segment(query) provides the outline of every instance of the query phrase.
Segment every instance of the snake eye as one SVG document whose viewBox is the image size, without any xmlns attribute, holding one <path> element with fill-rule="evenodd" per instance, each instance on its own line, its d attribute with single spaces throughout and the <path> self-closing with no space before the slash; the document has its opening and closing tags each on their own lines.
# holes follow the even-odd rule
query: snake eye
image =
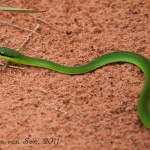
<svg viewBox="0 0 150 150">
<path fill-rule="evenodd" d="M 14 58 L 14 56 L 9 55 L 6 53 L 2 51 L 0 51 L 0 56 L 4 56 L 12 58 Z"/>
<path fill-rule="evenodd" d="M 4 52 L 0 52 L 1 57 L 2 56 L 6 56 Z"/>
</svg>

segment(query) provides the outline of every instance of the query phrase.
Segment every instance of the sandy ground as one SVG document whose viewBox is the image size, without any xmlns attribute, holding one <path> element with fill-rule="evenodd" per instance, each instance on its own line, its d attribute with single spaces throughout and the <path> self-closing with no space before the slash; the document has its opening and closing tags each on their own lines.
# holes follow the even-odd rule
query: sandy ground
<svg viewBox="0 0 150 150">
<path fill-rule="evenodd" d="M 125 63 L 108 65 L 87 74 L 74 76 L 66 75 L 42 68 L 30 67 L 11 63 L 9 64 L 19 68 L 1 67 L 0 82 L 0 150 L 4 150 L 8 149 L 15 150 L 31 150 L 35 149 L 40 150 L 109 150 L 149 150 L 150 146 L 150 131 L 142 125 L 137 115 L 137 101 L 144 84 L 144 75 L 138 68 L 133 65 Z M 27 55 L 42 58 L 66 65 L 73 66 L 84 64 L 103 54 L 114 51 L 122 50 L 136 52 L 150 58 L 150 2 L 147 0 L 135 0 L 133 1 L 127 0 L 42 0 L 23 1 L 13 0 L 9 1 L 1 0 L 0 6 L 8 6 L 21 7 L 33 9 L 47 10 L 45 13 L 31 14 L 0 12 L 0 45 L 16 49 Z M 4 63 L 6 61 L 0 60 Z"/>
</svg>

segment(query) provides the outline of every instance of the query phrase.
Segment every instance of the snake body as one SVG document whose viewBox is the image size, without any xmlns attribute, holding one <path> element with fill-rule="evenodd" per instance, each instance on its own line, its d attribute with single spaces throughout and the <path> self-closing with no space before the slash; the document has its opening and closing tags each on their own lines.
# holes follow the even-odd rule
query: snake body
<svg viewBox="0 0 150 150">
<path fill-rule="evenodd" d="M 2 58 L 9 61 L 21 64 L 23 64 L 31 66 L 35 66 L 50 69 L 61 73 L 68 74 L 83 74 L 91 71 L 108 64 L 118 62 L 125 62 L 133 64 L 137 66 L 144 72 L 145 78 L 145 84 L 138 101 L 138 114 L 141 121 L 147 128 L 150 128 L 150 63 L 149 59 L 148 59 L 141 55 L 136 53 L 131 52 L 127 52 L 121 51 L 109 53 L 103 55 L 84 65 L 72 67 L 68 66 L 60 65 L 60 64 L 42 59 L 30 57 L 26 56 L 15 50 L 5 47 L 0 47 L 0 58 Z"/>
</svg>

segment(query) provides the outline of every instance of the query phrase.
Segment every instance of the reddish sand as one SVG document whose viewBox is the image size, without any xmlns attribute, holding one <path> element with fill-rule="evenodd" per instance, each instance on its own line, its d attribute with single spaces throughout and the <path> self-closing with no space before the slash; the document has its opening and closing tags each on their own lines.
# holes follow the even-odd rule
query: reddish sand
<svg viewBox="0 0 150 150">
<path fill-rule="evenodd" d="M 144 84 L 144 74 L 135 66 L 127 63 L 107 65 L 90 73 L 82 75 L 73 76 L 61 74 L 50 70 L 9 63 L 20 68 L 26 68 L 22 70 L 8 67 L 1 69 L 0 82 L 0 150 L 4 150 L 8 149 L 15 150 L 31 150 L 35 149 L 40 150 L 149 150 L 150 146 L 150 131 L 141 124 L 137 114 L 137 101 Z M 17 49 L 21 46 L 20 51 L 27 55 L 42 58 L 66 65 L 73 66 L 84 64 L 103 54 L 114 51 L 122 50 L 136 52 L 150 58 L 150 3 L 146 0 L 117 0 L 113 1 L 109 0 L 33 0 L 30 1 L 26 0 L 21 1 L 15 0 L 8 1 L 0 0 L 0 6 L 6 6 L 21 7 L 33 9 L 47 10 L 44 13 L 32 14 L 0 12 L 0 45 L 12 48 Z M 30 36 L 31 32 L 24 29 L 32 30 L 39 24 L 37 31 Z M 20 45 L 29 37 L 30 40 L 23 46 Z M 12 26 L 11 24 L 19 26 L 20 29 Z"/>
</svg>

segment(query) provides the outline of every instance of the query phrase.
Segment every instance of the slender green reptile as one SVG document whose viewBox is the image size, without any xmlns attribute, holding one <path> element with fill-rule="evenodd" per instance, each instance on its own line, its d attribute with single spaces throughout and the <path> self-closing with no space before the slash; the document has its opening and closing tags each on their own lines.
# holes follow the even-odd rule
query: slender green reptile
<svg viewBox="0 0 150 150">
<path fill-rule="evenodd" d="M 49 61 L 42 59 L 29 57 L 24 55 L 19 52 L 9 48 L 5 47 L 0 47 L 0 58 L 17 63 L 22 64 L 33 66 L 41 67 L 49 69 L 66 74 L 83 74 L 91 71 L 108 64 L 116 62 L 127 62 L 133 64 L 137 66 L 144 72 L 145 78 L 145 84 L 143 89 L 139 98 L 138 105 L 138 114 L 140 118 L 142 123 L 148 128 L 150 128 L 150 61 L 146 58 L 139 54 L 131 52 L 123 52 L 123 51 L 108 53 L 99 57 L 92 61 L 87 64 L 79 66 L 72 67 L 66 66 L 61 65 L 51 61 Z"/>
</svg>

